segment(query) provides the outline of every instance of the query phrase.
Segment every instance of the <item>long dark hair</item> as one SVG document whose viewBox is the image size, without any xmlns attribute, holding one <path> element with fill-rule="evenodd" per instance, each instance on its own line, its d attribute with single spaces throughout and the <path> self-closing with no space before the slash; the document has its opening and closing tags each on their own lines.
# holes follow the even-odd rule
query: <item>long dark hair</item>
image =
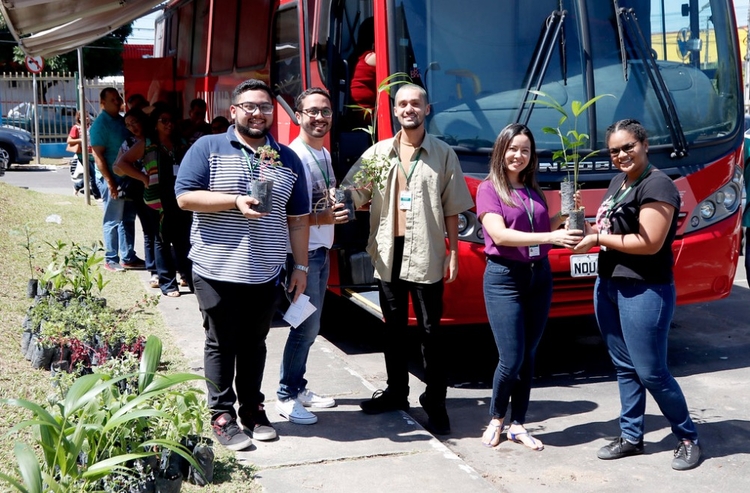
<svg viewBox="0 0 750 493">
<path fill-rule="evenodd" d="M 163 114 L 168 114 L 172 120 L 172 132 L 170 136 L 170 139 L 175 145 L 179 143 L 181 138 L 180 131 L 180 122 L 177 118 L 176 111 L 170 106 L 164 103 L 156 103 L 153 109 L 148 116 L 148 127 L 145 133 L 151 142 L 158 144 L 160 140 L 157 128 L 157 123 Z"/>
<path fill-rule="evenodd" d="M 535 190 L 546 206 L 546 199 L 536 180 L 536 171 L 538 164 L 535 142 L 532 132 L 524 125 L 515 123 L 507 126 L 500 132 L 495 142 L 490 160 L 490 170 L 487 178 L 492 184 L 501 201 L 512 208 L 517 206 L 512 197 L 511 186 L 508 179 L 505 155 L 513 139 L 518 135 L 524 135 L 530 140 L 530 156 L 528 165 L 519 174 L 520 181 L 526 186 Z"/>
</svg>

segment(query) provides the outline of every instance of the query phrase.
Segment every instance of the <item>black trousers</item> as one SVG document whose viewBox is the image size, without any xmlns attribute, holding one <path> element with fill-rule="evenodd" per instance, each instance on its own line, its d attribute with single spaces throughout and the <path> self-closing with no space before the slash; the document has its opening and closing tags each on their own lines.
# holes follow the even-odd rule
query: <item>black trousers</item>
<svg viewBox="0 0 750 493">
<path fill-rule="evenodd" d="M 212 423 L 220 414 L 227 413 L 236 418 L 245 419 L 251 418 L 265 398 L 261 391 L 261 387 L 267 352 L 266 339 L 277 304 L 279 292 L 277 279 L 261 284 L 243 284 L 210 280 L 194 274 L 193 279 L 196 296 L 203 316 L 205 333 L 204 358 L 205 376 L 211 381 L 207 383 L 208 405 L 212 414 Z M 237 400 L 240 409 L 235 414 L 234 405 Z"/>
<path fill-rule="evenodd" d="M 396 237 L 394 246 L 393 279 L 387 282 L 379 279 L 379 296 L 381 309 L 384 315 L 385 325 L 383 344 L 389 392 L 398 397 L 406 397 L 409 393 L 408 358 L 409 354 L 408 303 L 410 295 L 417 320 L 422 353 L 422 361 L 427 389 L 427 397 L 434 402 L 445 401 L 447 386 L 448 347 L 445 329 L 440 327 L 440 320 L 442 316 L 444 283 L 442 279 L 438 282 L 430 284 L 415 283 L 398 279 L 404 247 L 404 237 Z"/>
</svg>

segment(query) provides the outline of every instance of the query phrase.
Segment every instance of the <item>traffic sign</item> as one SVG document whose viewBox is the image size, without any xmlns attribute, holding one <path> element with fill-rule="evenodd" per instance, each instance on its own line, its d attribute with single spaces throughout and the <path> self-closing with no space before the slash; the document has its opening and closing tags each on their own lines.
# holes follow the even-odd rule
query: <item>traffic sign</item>
<svg viewBox="0 0 750 493">
<path fill-rule="evenodd" d="M 30 56 L 26 55 L 25 58 L 25 64 L 27 69 L 31 72 L 35 74 L 41 73 L 44 67 L 44 59 L 40 56 Z"/>
</svg>

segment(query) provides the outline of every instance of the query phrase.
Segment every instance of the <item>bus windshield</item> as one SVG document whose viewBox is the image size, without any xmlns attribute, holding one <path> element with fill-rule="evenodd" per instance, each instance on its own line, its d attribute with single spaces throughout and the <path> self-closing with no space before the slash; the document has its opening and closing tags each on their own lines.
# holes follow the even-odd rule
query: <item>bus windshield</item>
<svg viewBox="0 0 750 493">
<path fill-rule="evenodd" d="M 636 118 L 647 127 L 651 145 L 675 145 L 675 126 L 680 130 L 687 147 L 722 137 L 736 130 L 741 102 L 739 64 L 733 49 L 736 39 L 728 0 L 581 0 L 540 0 L 522 2 L 427 0 L 396 0 L 391 39 L 393 70 L 408 73 L 426 87 L 433 107 L 428 122 L 428 131 L 455 146 L 472 150 L 490 148 L 501 128 L 517 120 L 519 108 L 531 99 L 525 89 L 529 80 L 537 76 L 540 90 L 568 109 L 573 100 L 585 101 L 598 94 L 612 94 L 595 104 L 595 119 L 584 113 L 577 122 L 578 130 L 591 135 L 590 149 L 604 149 L 605 128 L 621 118 Z M 561 114 L 541 105 L 532 105 L 528 121 L 540 149 L 560 148 L 556 136 L 541 133 L 542 127 L 557 126 Z M 545 46 L 541 41 L 554 13 L 565 10 L 561 26 L 553 42 Z M 534 61 L 540 50 L 549 55 L 545 70 L 534 70 Z M 631 15 L 629 21 L 616 13 L 615 3 Z M 671 116 L 665 108 L 665 102 L 675 113 Z"/>
</svg>

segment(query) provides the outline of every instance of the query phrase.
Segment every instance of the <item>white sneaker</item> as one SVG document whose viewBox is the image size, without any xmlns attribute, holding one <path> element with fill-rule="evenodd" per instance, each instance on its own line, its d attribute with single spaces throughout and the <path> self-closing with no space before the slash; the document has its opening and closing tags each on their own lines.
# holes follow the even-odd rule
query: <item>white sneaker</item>
<svg viewBox="0 0 750 493">
<path fill-rule="evenodd" d="M 313 424 L 317 422 L 317 416 L 306 409 L 304 407 L 297 399 L 288 399 L 286 400 L 278 400 L 276 403 L 276 410 L 280 415 L 291 423 L 307 425 Z"/>
<path fill-rule="evenodd" d="M 333 407 L 337 404 L 334 399 L 329 397 L 324 397 L 316 394 L 312 391 L 308 389 L 304 389 L 303 391 L 298 394 L 297 398 L 302 405 L 306 407 L 310 407 L 327 408 Z"/>
</svg>

